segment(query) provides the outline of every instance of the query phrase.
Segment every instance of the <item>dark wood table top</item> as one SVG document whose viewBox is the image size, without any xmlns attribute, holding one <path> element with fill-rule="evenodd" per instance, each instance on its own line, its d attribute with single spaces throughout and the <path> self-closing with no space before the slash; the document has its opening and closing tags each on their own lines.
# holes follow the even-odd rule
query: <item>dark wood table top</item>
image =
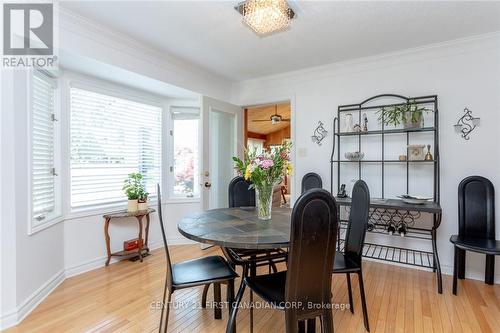
<svg viewBox="0 0 500 333">
<path fill-rule="evenodd" d="M 226 208 L 210 210 L 189 215 L 180 220 L 178 224 L 178 230 L 184 236 L 194 241 L 227 247 L 246 249 L 267 249 L 288 247 L 290 238 L 291 208 L 273 208 L 272 213 L 272 220 L 264 221 L 258 219 L 255 207 L 242 207 L 240 208 Z"/>
<path fill-rule="evenodd" d="M 122 210 L 110 213 L 103 215 L 104 218 L 117 218 L 134 217 L 147 215 L 147 214 L 155 212 L 155 209 L 151 208 L 146 209 L 148 210 L 141 210 L 133 212 L 129 212 L 126 210 Z"/>
</svg>

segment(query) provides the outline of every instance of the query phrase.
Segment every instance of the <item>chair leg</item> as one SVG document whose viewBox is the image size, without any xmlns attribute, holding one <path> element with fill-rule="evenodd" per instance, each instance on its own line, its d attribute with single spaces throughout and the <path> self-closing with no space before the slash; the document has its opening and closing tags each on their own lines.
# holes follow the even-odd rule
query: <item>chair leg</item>
<svg viewBox="0 0 500 333">
<path fill-rule="evenodd" d="M 455 245 L 454 250 L 454 256 L 453 275 L 453 282 L 452 291 L 453 295 L 457 295 L 457 283 L 459 266 L 460 257 L 459 259 L 460 253 L 460 249 L 458 249 Z"/>
<path fill-rule="evenodd" d="M 166 297 L 167 293 L 167 280 L 165 280 L 164 289 L 161 306 L 162 307 L 161 311 L 159 327 L 159 333 L 163 332 L 162 331 L 163 318 L 164 314 Z M 170 296 L 170 290 L 169 292 L 169 298 Z"/>
<path fill-rule="evenodd" d="M 168 323 L 170 308 L 171 299 L 172 293 L 171 294 L 168 290 L 168 295 L 167 302 L 165 302 L 165 294 L 163 299 L 162 308 L 160 322 L 159 329 L 159 333 L 166 333 L 168 329 Z M 163 320 L 165 309 L 166 307 L 166 310 L 165 319 Z M 164 323 L 163 330 L 162 328 L 162 324 Z"/>
<path fill-rule="evenodd" d="M 369 323 L 367 310 L 366 301 L 365 295 L 363 277 L 362 272 L 361 270 L 358 274 L 359 285 L 360 289 L 361 298 L 363 314 L 364 322 L 365 327 L 367 331 L 370 331 L 369 327 Z"/>
<path fill-rule="evenodd" d="M 214 318 L 217 319 L 222 319 L 222 313 L 220 303 L 221 305 L 221 288 L 220 283 L 214 283 Z"/>
<path fill-rule="evenodd" d="M 246 286 L 244 282 L 242 281 L 237 294 L 236 299 L 232 307 L 231 312 L 226 328 L 226 333 L 235 333 L 236 331 L 236 318 L 239 306 L 241 302 L 244 292 Z M 244 270 L 242 278 L 246 276 L 247 271 L 244 267 Z"/>
<path fill-rule="evenodd" d="M 458 270 L 457 275 L 459 279 L 465 279 L 465 275 L 466 257 L 466 251 L 461 249 L 458 249 Z"/>
<path fill-rule="evenodd" d="M 346 276 L 348 289 L 348 293 L 350 309 L 351 313 L 355 314 L 354 313 L 353 299 L 352 294 L 352 288 L 350 276 L 350 273 L 347 273 Z"/>
<path fill-rule="evenodd" d="M 334 331 L 333 318 L 332 311 L 330 310 L 325 310 L 323 314 L 321 316 L 321 329 L 322 333 L 333 333 Z"/>
<path fill-rule="evenodd" d="M 495 255 L 486 255 L 485 275 L 485 283 L 493 286 L 494 282 L 495 260 Z"/>
<path fill-rule="evenodd" d="M 227 303 L 229 315 L 231 314 L 231 310 L 234 302 L 234 279 L 232 279 L 228 281 L 227 286 Z"/>
<path fill-rule="evenodd" d="M 207 295 L 210 285 L 211 284 L 206 284 L 204 287 L 202 294 L 202 299 L 201 304 L 202 308 L 206 308 L 207 304 Z"/>
<path fill-rule="evenodd" d="M 299 328 L 301 324 L 303 328 L 304 321 L 299 322 L 296 315 L 294 311 L 286 310 L 285 311 L 285 323 L 286 333 L 300 333 Z"/>
<path fill-rule="evenodd" d="M 297 325 L 298 325 L 298 333 L 306 333 L 306 329 L 305 322 L 306 321 L 300 320 Z"/>
<path fill-rule="evenodd" d="M 316 319 L 314 318 L 307 320 L 307 333 L 315 333 L 316 325 Z"/>
<path fill-rule="evenodd" d="M 277 273 L 278 271 L 275 263 L 271 261 L 270 264 L 271 267 L 273 271 L 273 273 Z"/>
</svg>

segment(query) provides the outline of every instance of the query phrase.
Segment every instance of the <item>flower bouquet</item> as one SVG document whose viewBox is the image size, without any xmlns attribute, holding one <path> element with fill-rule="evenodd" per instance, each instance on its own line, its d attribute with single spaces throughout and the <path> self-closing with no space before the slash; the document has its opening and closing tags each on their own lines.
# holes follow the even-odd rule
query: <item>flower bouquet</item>
<svg viewBox="0 0 500 333">
<path fill-rule="evenodd" d="M 244 176 L 245 180 L 252 181 L 250 188 L 255 188 L 258 219 L 267 220 L 271 219 L 272 199 L 274 186 L 280 184 L 283 180 L 285 173 L 289 175 L 292 173 L 292 165 L 290 162 L 290 153 L 291 143 L 287 142 L 281 146 L 266 150 L 261 154 L 257 155 L 255 150 L 251 151 L 246 150 L 243 161 L 237 157 L 232 157 L 235 164 L 235 168 L 241 176 Z"/>
</svg>

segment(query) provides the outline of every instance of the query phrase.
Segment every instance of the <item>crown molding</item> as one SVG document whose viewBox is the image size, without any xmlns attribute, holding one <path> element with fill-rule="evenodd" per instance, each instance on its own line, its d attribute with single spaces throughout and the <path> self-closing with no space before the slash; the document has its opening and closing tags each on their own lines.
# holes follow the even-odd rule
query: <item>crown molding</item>
<svg viewBox="0 0 500 333">
<path fill-rule="evenodd" d="M 204 82 L 209 88 L 214 86 L 214 83 L 225 87 L 224 91 L 229 91 L 231 87 L 235 82 L 229 78 L 213 72 L 157 48 L 119 32 L 76 13 L 63 7 L 58 7 L 59 18 L 60 40 L 64 39 L 65 34 L 69 39 L 72 34 L 97 44 L 105 48 L 113 50 L 136 59 L 158 67 L 178 76 L 183 82 L 188 80 Z M 194 88 L 178 82 L 167 82 L 202 94 Z M 71 54 L 76 52 L 63 44 L 65 43 L 59 43 L 61 49 Z"/>
<path fill-rule="evenodd" d="M 279 85 L 283 90 L 288 91 L 299 82 L 304 83 L 310 81 L 321 80 L 329 77 L 349 74 L 397 65 L 420 62 L 424 60 L 436 59 L 481 51 L 488 49 L 498 49 L 500 44 L 500 32 L 489 33 L 478 35 L 407 49 L 371 56 L 364 57 L 317 66 L 294 71 L 271 75 L 237 82 L 233 87 L 233 100 L 238 100 L 243 89 L 245 92 L 265 90 L 269 87 Z"/>
</svg>

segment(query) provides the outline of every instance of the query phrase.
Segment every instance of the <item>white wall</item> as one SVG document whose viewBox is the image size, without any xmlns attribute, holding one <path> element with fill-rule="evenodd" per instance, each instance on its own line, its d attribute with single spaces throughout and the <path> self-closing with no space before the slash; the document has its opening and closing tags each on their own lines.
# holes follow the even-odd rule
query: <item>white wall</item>
<svg viewBox="0 0 500 333">
<path fill-rule="evenodd" d="M 444 272 L 451 273 L 453 249 L 449 241 L 450 235 L 457 232 L 457 187 L 460 180 L 469 175 L 482 175 L 490 179 L 500 191 L 500 156 L 499 152 L 500 104 L 500 35 L 494 34 L 471 39 L 446 43 L 434 46 L 341 63 L 242 82 L 234 86 L 233 102 L 242 105 L 249 105 L 265 101 L 279 100 L 284 96 L 295 96 L 294 120 L 296 153 L 302 151 L 306 156 L 295 155 L 295 187 L 300 186 L 301 177 L 308 172 L 314 171 L 322 176 L 325 188 L 329 189 L 330 177 L 329 161 L 332 144 L 332 121 L 338 105 L 358 103 L 369 97 L 384 93 L 393 93 L 409 96 L 437 94 L 439 99 L 441 171 L 441 203 L 443 210 L 443 221 L 438 231 L 438 250 Z M 453 125 L 462 114 L 464 107 L 470 108 L 476 116 L 481 117 L 481 126 L 473 132 L 469 141 L 464 140 L 454 132 Z M 468 253 L 467 276 L 484 279 L 484 256 Z M 323 121 L 330 134 L 322 146 L 314 144 L 310 137 L 319 120 Z M 500 282 L 500 269 L 497 268 L 496 282 Z M 496 205 L 500 208 L 500 195 L 496 195 Z M 500 239 L 500 227 L 497 227 L 497 238 Z M 500 258 L 497 258 L 497 267 L 500 265 Z M 497 209 L 498 221 L 500 209 Z"/>
<path fill-rule="evenodd" d="M 1 106 L 2 110 L 0 114 L 0 162 L 0 205 L 0 223 L 1 251 L 0 255 L 1 265 L 0 285 L 1 291 L 0 316 L 0 324 L 4 322 L 8 325 L 16 322 L 16 237 L 15 210 L 6 208 L 15 206 L 15 184 L 13 175 L 15 170 L 14 155 L 15 148 L 12 141 L 14 124 L 14 113 L 6 110 L 13 110 L 13 72 L 0 72 L 1 76 L 0 84 L 1 86 Z"/>
</svg>

